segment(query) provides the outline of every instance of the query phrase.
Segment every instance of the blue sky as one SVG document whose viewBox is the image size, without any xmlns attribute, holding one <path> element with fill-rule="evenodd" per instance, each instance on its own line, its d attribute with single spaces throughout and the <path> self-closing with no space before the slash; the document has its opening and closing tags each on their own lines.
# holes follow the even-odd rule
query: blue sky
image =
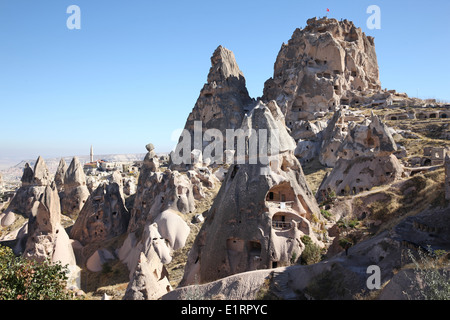
<svg viewBox="0 0 450 320">
<path fill-rule="evenodd" d="M 450 101 L 450 64 L 448 60 L 450 49 L 449 1 L 385 1 L 381 0 L 339 1 L 262 0 L 218 1 L 163 1 L 141 0 L 120 1 L 88 0 L 0 0 L 0 161 L 18 162 L 22 159 L 35 159 L 38 155 L 53 157 L 87 154 L 92 143 L 97 154 L 124 153 L 143 153 L 147 143 L 152 142 L 158 152 L 170 151 L 174 144 L 171 135 L 177 129 L 182 128 L 205 82 L 210 66 L 210 57 L 218 45 L 222 45 L 234 52 L 238 63 L 246 78 L 250 95 L 255 98 L 261 96 L 264 82 L 272 76 L 275 59 L 283 42 L 287 42 L 296 28 L 305 26 L 307 18 L 324 16 L 329 7 L 329 17 L 350 19 L 367 34 L 375 37 L 382 87 L 408 93 L 408 95 Z M 365 24 L 370 15 L 365 10 L 373 3 L 381 8 L 381 30 L 369 30 Z M 70 15 L 65 10 L 73 3 L 81 8 L 81 30 L 68 30 L 66 22 Z"/>
</svg>

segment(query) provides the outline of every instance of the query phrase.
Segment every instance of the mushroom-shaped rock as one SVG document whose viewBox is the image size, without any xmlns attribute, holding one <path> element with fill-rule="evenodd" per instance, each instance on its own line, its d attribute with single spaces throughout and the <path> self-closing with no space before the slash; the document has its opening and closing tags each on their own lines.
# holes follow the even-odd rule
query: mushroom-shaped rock
<svg viewBox="0 0 450 320">
<path fill-rule="evenodd" d="M 159 232 L 164 239 L 168 240 L 170 245 L 173 250 L 177 250 L 185 246 L 186 240 L 189 235 L 190 231 L 189 227 L 183 219 L 180 213 L 172 209 L 168 209 L 163 212 L 155 219 L 155 223 L 157 223 L 158 229 Z"/>
</svg>

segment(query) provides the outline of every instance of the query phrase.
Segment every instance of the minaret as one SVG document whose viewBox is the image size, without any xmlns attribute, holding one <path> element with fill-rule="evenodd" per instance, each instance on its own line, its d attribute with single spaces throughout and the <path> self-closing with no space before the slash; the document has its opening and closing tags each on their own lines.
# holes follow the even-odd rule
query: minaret
<svg viewBox="0 0 450 320">
<path fill-rule="evenodd" d="M 90 153 L 90 161 L 91 163 L 94 162 L 93 157 L 93 147 L 91 144 Z"/>
</svg>

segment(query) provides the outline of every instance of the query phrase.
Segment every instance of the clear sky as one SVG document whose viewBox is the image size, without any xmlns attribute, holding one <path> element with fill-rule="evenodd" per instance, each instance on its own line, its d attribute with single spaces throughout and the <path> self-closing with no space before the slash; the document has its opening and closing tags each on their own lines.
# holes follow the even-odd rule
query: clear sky
<svg viewBox="0 0 450 320">
<path fill-rule="evenodd" d="M 325 16 L 329 7 L 328 17 L 351 20 L 367 34 L 375 37 L 382 87 L 404 92 L 409 95 L 450 101 L 450 22 L 450 1 L 389 1 L 379 0 L 317 1 L 283 0 L 174 1 L 132 0 L 127 1 L 81 0 L 0 0 L 0 164 L 7 161 L 18 162 L 22 159 L 35 159 L 38 155 L 53 157 L 88 154 L 92 143 L 97 154 L 125 153 L 144 153 L 146 143 L 153 142 L 157 152 L 168 152 L 174 145 L 172 132 L 183 127 L 205 81 L 210 67 L 210 57 L 219 44 L 234 52 L 238 64 L 246 77 L 248 89 L 252 97 L 261 97 L 264 83 L 272 75 L 274 62 L 283 42 L 287 42 L 296 28 L 305 27 L 307 18 Z M 65 12 L 70 5 L 78 5 L 81 10 L 81 30 L 69 30 L 65 22 L 71 15 Z M 378 5 L 381 10 L 381 29 L 369 30 L 365 24 L 370 15 L 366 12 L 368 5 Z"/>
</svg>

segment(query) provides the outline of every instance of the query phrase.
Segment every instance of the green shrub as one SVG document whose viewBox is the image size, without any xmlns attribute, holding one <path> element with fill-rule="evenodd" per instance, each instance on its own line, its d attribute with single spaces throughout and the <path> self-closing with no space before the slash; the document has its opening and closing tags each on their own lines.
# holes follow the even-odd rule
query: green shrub
<svg viewBox="0 0 450 320">
<path fill-rule="evenodd" d="M 48 260 L 41 263 L 15 256 L 11 249 L 0 245 L 0 300 L 66 300 L 71 298 L 70 294 L 66 289 L 66 285 L 68 269 L 60 264 L 51 264 Z"/>
<path fill-rule="evenodd" d="M 301 240 L 302 242 L 305 246 L 309 244 L 312 244 L 312 240 L 311 239 L 308 235 L 305 235 L 301 237 Z"/>
<path fill-rule="evenodd" d="M 329 211 L 322 209 L 321 210 L 321 214 L 328 220 L 332 219 L 331 218 L 331 213 Z"/>
<path fill-rule="evenodd" d="M 309 236 L 303 236 L 301 241 L 305 244 L 305 248 L 302 253 L 300 258 L 301 264 L 305 265 L 309 265 L 317 263 L 321 261 L 322 257 L 322 251 L 320 247 L 312 242 Z M 305 240 L 310 240 L 308 241 L 304 241 L 303 238 L 306 238 L 304 237 L 309 237 Z"/>
</svg>

